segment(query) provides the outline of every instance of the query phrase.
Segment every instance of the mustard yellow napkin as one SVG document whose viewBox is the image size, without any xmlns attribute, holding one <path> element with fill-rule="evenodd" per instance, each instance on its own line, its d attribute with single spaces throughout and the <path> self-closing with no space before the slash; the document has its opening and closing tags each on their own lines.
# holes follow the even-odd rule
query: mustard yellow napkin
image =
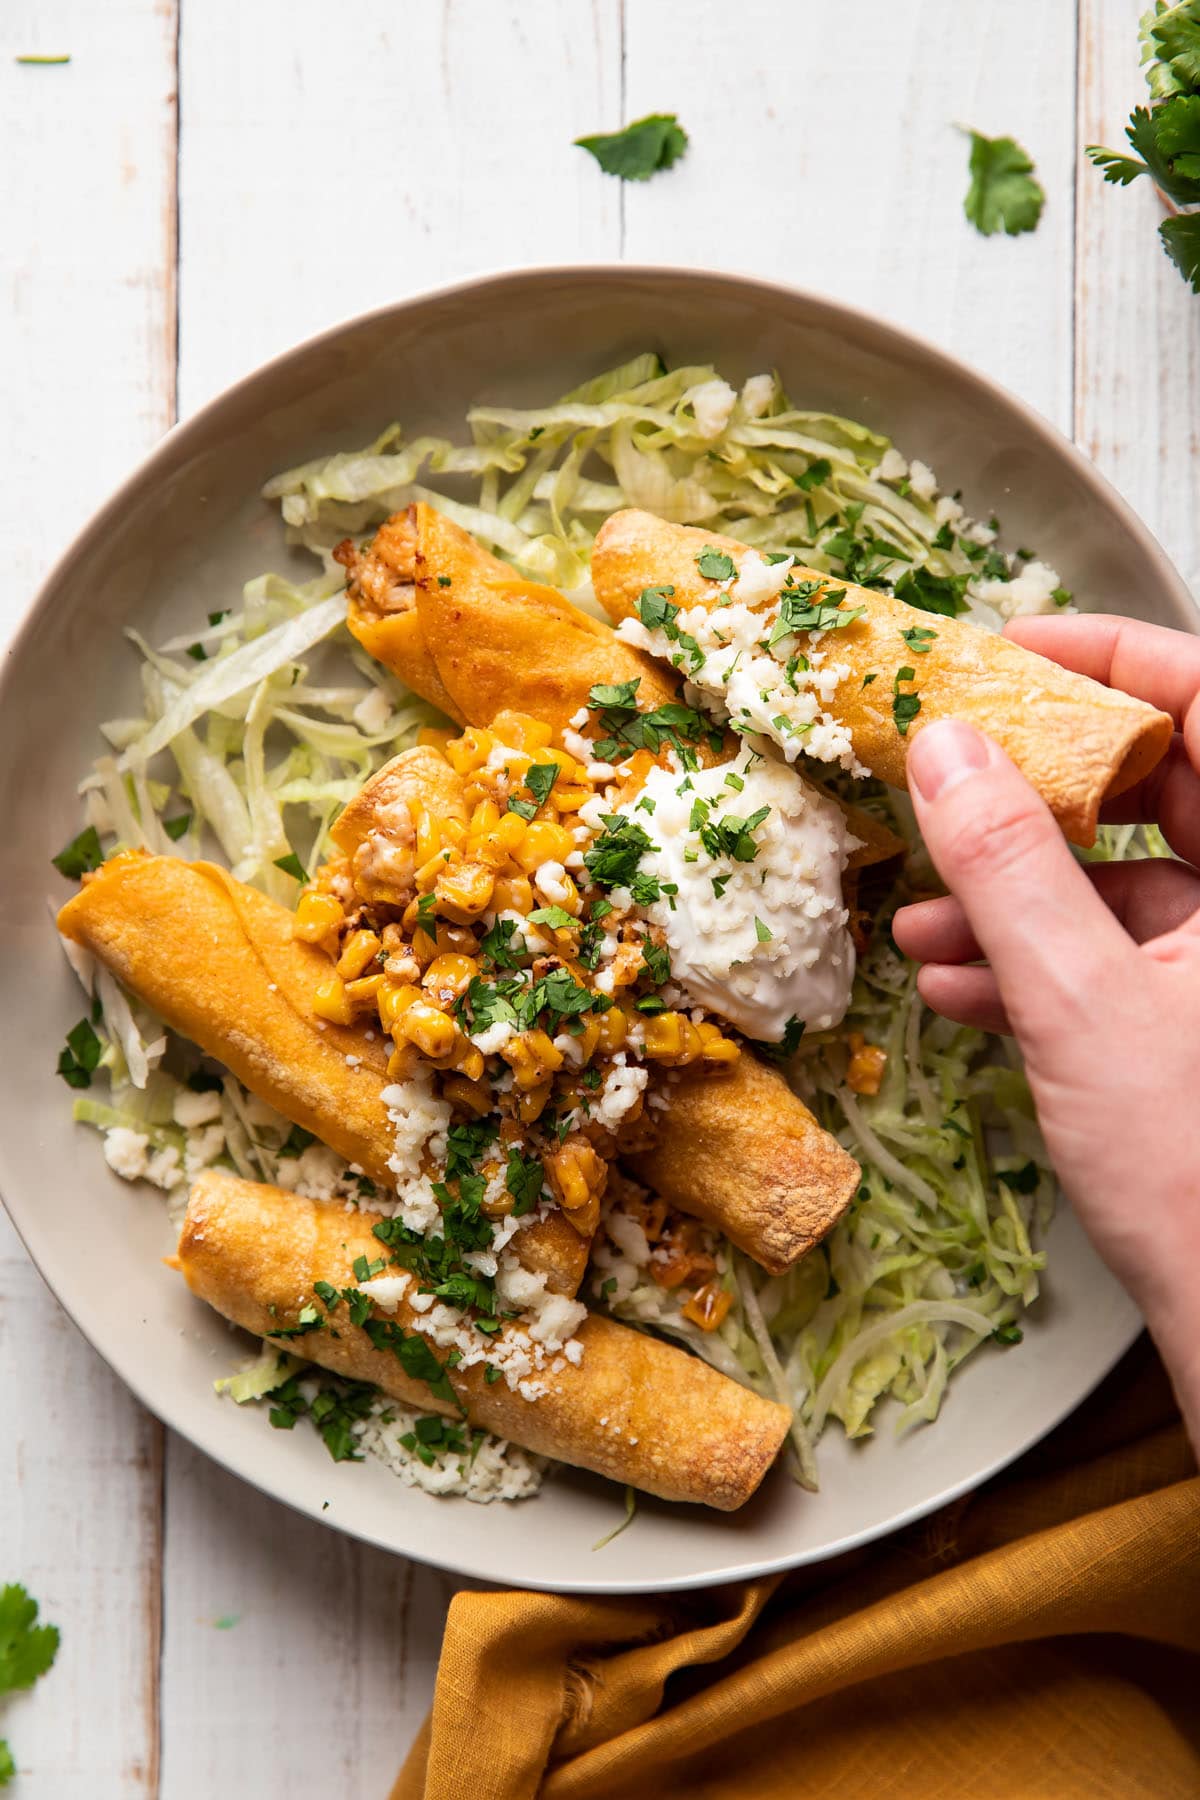
<svg viewBox="0 0 1200 1800">
<path fill-rule="evenodd" d="M 391 1793 L 396 1800 L 882 1800 L 1196 1800 L 1200 1786 L 1200 1483 L 1161 1367 L 1143 1342 L 1072 1421 L 992 1484 L 873 1549 L 785 1577 L 662 1598 L 582 1599 L 531 1593 L 460 1594 L 450 1610 L 432 1712 Z"/>
</svg>

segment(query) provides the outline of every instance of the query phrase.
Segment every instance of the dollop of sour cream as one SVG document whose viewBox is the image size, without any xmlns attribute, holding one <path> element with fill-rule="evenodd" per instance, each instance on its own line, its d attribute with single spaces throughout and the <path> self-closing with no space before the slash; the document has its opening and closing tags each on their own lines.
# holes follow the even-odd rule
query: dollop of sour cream
<svg viewBox="0 0 1200 1800">
<path fill-rule="evenodd" d="M 619 810 L 644 828 L 656 848 L 643 854 L 639 869 L 678 891 L 647 906 L 644 914 L 664 932 L 674 977 L 692 997 L 754 1039 L 778 1041 L 793 1017 L 818 1030 L 837 1024 L 848 1006 L 856 962 L 840 880 L 855 841 L 839 808 L 779 761 L 745 752 L 736 761 L 691 773 L 655 766 L 638 794 Z M 704 826 L 751 819 L 765 808 L 767 813 L 749 832 L 755 852 L 751 861 L 717 853 L 703 842 Z"/>
</svg>

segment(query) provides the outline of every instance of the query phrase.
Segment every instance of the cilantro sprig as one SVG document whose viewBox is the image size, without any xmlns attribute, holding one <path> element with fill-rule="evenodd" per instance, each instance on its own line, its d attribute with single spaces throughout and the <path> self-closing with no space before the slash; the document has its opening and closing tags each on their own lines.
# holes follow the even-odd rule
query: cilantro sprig
<svg viewBox="0 0 1200 1800">
<path fill-rule="evenodd" d="M 593 752 L 597 760 L 610 763 L 622 761 L 638 749 L 646 749 L 656 756 L 665 742 L 675 751 L 686 768 L 694 769 L 698 764 L 693 745 L 706 738 L 716 746 L 720 741 L 720 734 L 694 709 L 672 702 L 644 712 L 638 710 L 637 695 L 641 677 L 619 684 L 594 684 L 589 691 L 588 708 L 598 714 L 598 723 L 603 736 L 594 743 Z"/>
<path fill-rule="evenodd" d="M 56 1625 L 38 1624 L 39 1604 L 21 1584 L 11 1583 L 0 1589 L 0 1695 L 30 1688 L 53 1664 L 59 1647 L 60 1633 Z M 0 1786 L 5 1786 L 16 1772 L 16 1766 L 7 1742 L 0 1738 Z"/>
<path fill-rule="evenodd" d="M 1183 4 L 1157 6 L 1143 17 L 1141 28 L 1143 56 L 1153 104 L 1134 108 L 1125 133 L 1134 156 L 1095 145 L 1087 146 L 1087 153 L 1108 181 L 1124 187 L 1147 175 L 1174 208 L 1200 206 L 1200 0 L 1183 0 Z M 1174 215 L 1158 225 L 1160 243 L 1194 292 L 1200 293 L 1200 213 Z"/>
</svg>

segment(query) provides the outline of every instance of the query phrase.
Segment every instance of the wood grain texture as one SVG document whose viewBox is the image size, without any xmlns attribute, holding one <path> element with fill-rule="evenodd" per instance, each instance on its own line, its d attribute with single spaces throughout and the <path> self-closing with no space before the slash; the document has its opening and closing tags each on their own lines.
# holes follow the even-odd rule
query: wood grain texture
<svg viewBox="0 0 1200 1800">
<path fill-rule="evenodd" d="M 9 503 L 0 514 L 0 641 L 6 641 L 43 573 L 69 536 L 171 422 L 174 384 L 174 283 L 175 15 L 170 0 L 115 0 L 101 11 L 80 0 L 8 0 L 0 59 L 0 142 L 4 171 L 0 354 L 5 413 L 0 449 L 0 484 Z M 158 1794 L 158 1702 L 162 1433 L 80 1337 L 42 1284 L 5 1217 L 0 1214 L 0 1387 L 5 1453 L 0 1459 L 0 1582 L 21 1579 L 64 1634 L 56 1666 L 35 1691 L 5 1703 L 0 1730 L 13 1743 L 23 1800 L 149 1800 Z M 20 67 L 15 55 L 71 53 L 68 67 Z"/>
<path fill-rule="evenodd" d="M 182 46 L 180 410 L 184 413 L 274 352 L 341 318 L 487 266 L 611 258 L 619 251 L 619 191 L 612 180 L 598 190 L 590 159 L 570 140 L 614 120 L 619 108 L 619 0 L 520 0 L 407 0 L 403 6 L 348 0 L 335 8 L 314 0 L 207 0 L 183 9 Z"/>
<path fill-rule="evenodd" d="M 1147 90 L 1138 58 L 1137 17 L 1142 8 L 1132 0 L 1080 0 L 1078 231 L 1075 367 L 1075 437 L 1080 446 L 1111 479 L 1156 534 L 1200 601 L 1200 303 L 1163 252 L 1156 231 L 1164 213 L 1155 188 L 1143 177 L 1124 190 L 1106 182 L 1082 152 L 1089 142 L 1125 149 L 1124 126 L 1133 107 L 1147 103 Z"/>
<path fill-rule="evenodd" d="M 703 22 L 681 35 L 676 8 L 630 3 L 626 15 L 626 117 L 675 109 L 691 133 L 691 151 L 668 175 L 626 191 L 625 256 L 739 269 L 775 277 L 848 301 L 922 334 L 1001 381 L 1068 431 L 1071 418 L 1071 343 L 1074 9 L 1063 2 L 987 7 L 946 0 L 896 6 L 893 0 L 864 0 L 845 16 L 823 4 L 744 0 L 735 6 L 705 5 Z M 1034 159 L 1049 197 L 1039 229 L 1017 239 L 980 237 L 963 217 L 969 147 L 954 122 L 1019 139 Z"/>
</svg>

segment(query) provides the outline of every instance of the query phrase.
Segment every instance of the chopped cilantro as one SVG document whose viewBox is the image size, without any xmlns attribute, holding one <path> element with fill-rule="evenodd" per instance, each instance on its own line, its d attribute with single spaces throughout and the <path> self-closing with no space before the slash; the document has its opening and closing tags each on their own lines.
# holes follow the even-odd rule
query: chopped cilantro
<svg viewBox="0 0 1200 1800">
<path fill-rule="evenodd" d="M 517 928 L 516 921 L 511 919 L 498 919 L 480 940 L 480 951 L 484 961 L 499 969 L 512 969 L 518 967 L 520 952 L 515 950 L 512 941 Z"/>
<path fill-rule="evenodd" d="M 731 772 L 724 777 L 724 785 L 729 787 L 739 792 L 744 790 L 745 783 L 743 778 L 736 773 Z"/>
<path fill-rule="evenodd" d="M 528 821 L 532 821 L 536 815 L 538 808 L 536 801 L 522 799 L 516 796 L 509 796 L 507 803 L 507 811 L 517 815 Z"/>
<path fill-rule="evenodd" d="M 671 971 L 669 951 L 666 945 L 657 944 L 647 938 L 642 941 L 643 964 L 656 986 L 661 986 L 670 979 Z"/>
<path fill-rule="evenodd" d="M 970 183 L 963 208 L 968 219 L 983 236 L 1003 230 L 1008 236 L 1033 231 L 1039 222 L 1045 199 L 1044 191 L 1034 176 L 1034 165 L 1025 150 L 1010 137 L 1003 136 L 992 139 L 970 129 L 971 148 L 969 161 Z"/>
<path fill-rule="evenodd" d="M 446 588 L 452 586 L 452 579 L 450 576 L 438 574 L 437 583 L 439 587 Z"/>
<path fill-rule="evenodd" d="M 991 1334 L 992 1340 L 1006 1347 L 1016 1345 L 1023 1341 L 1023 1331 L 1018 1325 L 1011 1323 L 999 1325 Z"/>
<path fill-rule="evenodd" d="M 305 869 L 299 859 L 294 852 L 290 852 L 285 856 L 274 860 L 273 865 L 300 882 L 304 882 L 307 878 Z"/>
<path fill-rule="evenodd" d="M 188 646 L 186 652 L 189 658 L 197 662 L 207 660 L 209 655 L 203 645 L 197 641 Z"/>
<path fill-rule="evenodd" d="M 757 941 L 761 943 L 771 941 L 775 933 L 756 915 L 754 921 Z"/>
<path fill-rule="evenodd" d="M 607 814 L 602 816 L 605 829 L 595 840 L 584 856 L 584 863 L 594 882 L 602 888 L 629 887 L 633 883 L 642 855 L 658 849 L 640 824 L 618 814 Z"/>
<path fill-rule="evenodd" d="M 656 629 L 674 621 L 680 609 L 670 602 L 676 590 L 672 584 L 660 584 L 646 587 L 642 590 L 637 603 L 638 616 L 646 629 Z"/>
<path fill-rule="evenodd" d="M 921 710 L 921 699 L 916 693 L 900 693 L 900 684 L 915 680 L 915 670 L 907 665 L 897 670 L 893 685 L 893 696 L 892 709 L 894 721 L 901 736 L 907 736 L 909 727 Z"/>
<path fill-rule="evenodd" d="M 518 1149 L 510 1149 L 505 1177 L 506 1190 L 514 1198 L 513 1215 L 520 1217 L 531 1211 L 538 1202 L 544 1186 L 544 1168 L 541 1159 L 535 1156 L 526 1157 Z"/>
<path fill-rule="evenodd" d="M 1073 593 L 1064 587 L 1060 586 L 1052 589 L 1051 596 L 1057 608 L 1064 608 L 1073 601 Z"/>
<path fill-rule="evenodd" d="M 273 1338 L 291 1340 L 322 1328 L 323 1322 L 316 1306 L 307 1302 L 298 1312 L 296 1324 L 290 1327 L 278 1327 L 272 1329 L 265 1334 Z"/>
<path fill-rule="evenodd" d="M 553 930 L 575 929 L 579 922 L 561 906 L 551 905 L 531 912 L 528 916 L 530 923 L 544 925 Z"/>
<path fill-rule="evenodd" d="M 612 134 L 596 134 L 575 139 L 574 143 L 592 155 L 605 173 L 627 181 L 645 181 L 656 173 L 670 168 L 687 152 L 688 136 L 673 113 L 647 115 Z"/>
<path fill-rule="evenodd" d="M 369 1280 L 383 1271 L 385 1264 L 382 1258 L 370 1259 L 364 1254 L 360 1254 L 355 1260 L 352 1266 L 352 1271 L 356 1280 L 360 1282 Z"/>
<path fill-rule="evenodd" d="M 913 607 L 926 612 L 951 617 L 955 617 L 966 609 L 965 590 L 969 578 L 967 574 L 937 577 L 926 566 L 905 572 L 896 583 L 894 590 L 896 597 Z"/>
<path fill-rule="evenodd" d="M 781 1038 L 775 1042 L 757 1042 L 755 1046 L 761 1056 L 773 1061 L 783 1061 L 789 1059 L 796 1051 L 805 1030 L 805 1023 L 795 1015 L 788 1020 Z M 865 1190 L 860 1190 L 859 1198 L 867 1197 Z"/>
<path fill-rule="evenodd" d="M 66 1034 L 66 1043 L 57 1060 L 56 1071 L 70 1087 L 79 1089 L 91 1086 L 91 1076 L 100 1063 L 103 1047 L 89 1019 L 82 1019 Z"/>
<path fill-rule="evenodd" d="M 932 641 L 936 639 L 938 634 L 934 629 L 921 626 L 915 626 L 901 632 L 901 637 L 912 652 L 916 654 L 928 654 Z"/>
<path fill-rule="evenodd" d="M 303 1151 L 316 1141 L 313 1133 L 298 1125 L 293 1125 L 279 1152 L 280 1156 L 299 1157 Z"/>
<path fill-rule="evenodd" d="M 689 745 L 706 737 L 718 745 L 721 735 L 693 709 L 678 703 L 667 703 L 644 713 L 638 712 L 636 700 L 640 677 L 621 684 L 596 684 L 589 691 L 589 708 L 599 714 L 598 724 L 605 735 L 592 746 L 598 761 L 617 762 L 641 747 L 656 755 L 665 741 L 675 749 L 686 767 L 695 767 L 695 756 Z"/>
<path fill-rule="evenodd" d="M 17 1690 L 29 1689 L 53 1665 L 60 1642 L 60 1632 L 55 1625 L 38 1625 L 39 1605 L 19 1583 L 0 1588 L 0 1695 Z M 16 1764 L 7 1742 L 0 1738 L 0 1787 L 5 1787 L 16 1773 Z M 17 58 L 18 61 L 67 61 L 67 58 Z"/>
<path fill-rule="evenodd" d="M 192 813 L 185 813 L 162 821 L 165 834 L 173 841 L 179 841 L 191 826 L 193 818 Z"/>
<path fill-rule="evenodd" d="M 817 458 L 812 461 L 804 472 L 795 478 L 795 486 L 805 492 L 809 492 L 829 482 L 833 473 L 832 462 L 826 458 Z"/>
<path fill-rule="evenodd" d="M 51 859 L 54 867 L 63 875 L 76 880 L 86 872 L 96 869 L 105 859 L 96 827 L 89 825 Z"/>
<path fill-rule="evenodd" d="M 871 684 L 878 679 L 878 671 L 871 671 L 865 675 L 861 684 L 863 688 Z"/>
<path fill-rule="evenodd" d="M 846 589 L 823 589 L 820 581 L 806 581 L 783 590 L 780 596 L 779 616 L 768 638 L 768 649 L 799 631 L 844 629 L 862 617 L 865 611 L 863 607 L 842 608 L 839 603 L 845 596 Z"/>
<path fill-rule="evenodd" d="M 533 765 L 528 769 L 525 779 L 525 784 L 533 795 L 538 805 L 544 805 L 559 774 L 559 765 L 555 763 Z"/>
<path fill-rule="evenodd" d="M 704 823 L 699 832 L 701 843 L 712 858 L 726 857 L 738 862 L 746 863 L 755 860 L 759 847 L 752 835 L 769 815 L 770 807 L 764 806 L 744 819 L 735 815 L 727 815 L 721 819 Z"/>
<path fill-rule="evenodd" d="M 418 1335 L 406 1335 L 396 1322 L 370 1318 L 364 1327 L 374 1347 L 381 1351 L 391 1351 L 404 1369 L 413 1379 L 425 1382 L 435 1396 L 457 1404 L 457 1398 L 443 1366 L 438 1360 L 426 1339 Z"/>
<path fill-rule="evenodd" d="M 1014 1192 L 1022 1194 L 1032 1194 L 1037 1190 L 1040 1179 L 1040 1172 L 1034 1161 L 1030 1160 L 1016 1170 L 997 1170 L 998 1179 Z"/>
<path fill-rule="evenodd" d="M 707 579 L 717 581 L 729 579 L 735 575 L 736 567 L 731 557 L 725 552 L 710 546 L 701 551 L 695 559 L 700 575 Z"/>
</svg>

